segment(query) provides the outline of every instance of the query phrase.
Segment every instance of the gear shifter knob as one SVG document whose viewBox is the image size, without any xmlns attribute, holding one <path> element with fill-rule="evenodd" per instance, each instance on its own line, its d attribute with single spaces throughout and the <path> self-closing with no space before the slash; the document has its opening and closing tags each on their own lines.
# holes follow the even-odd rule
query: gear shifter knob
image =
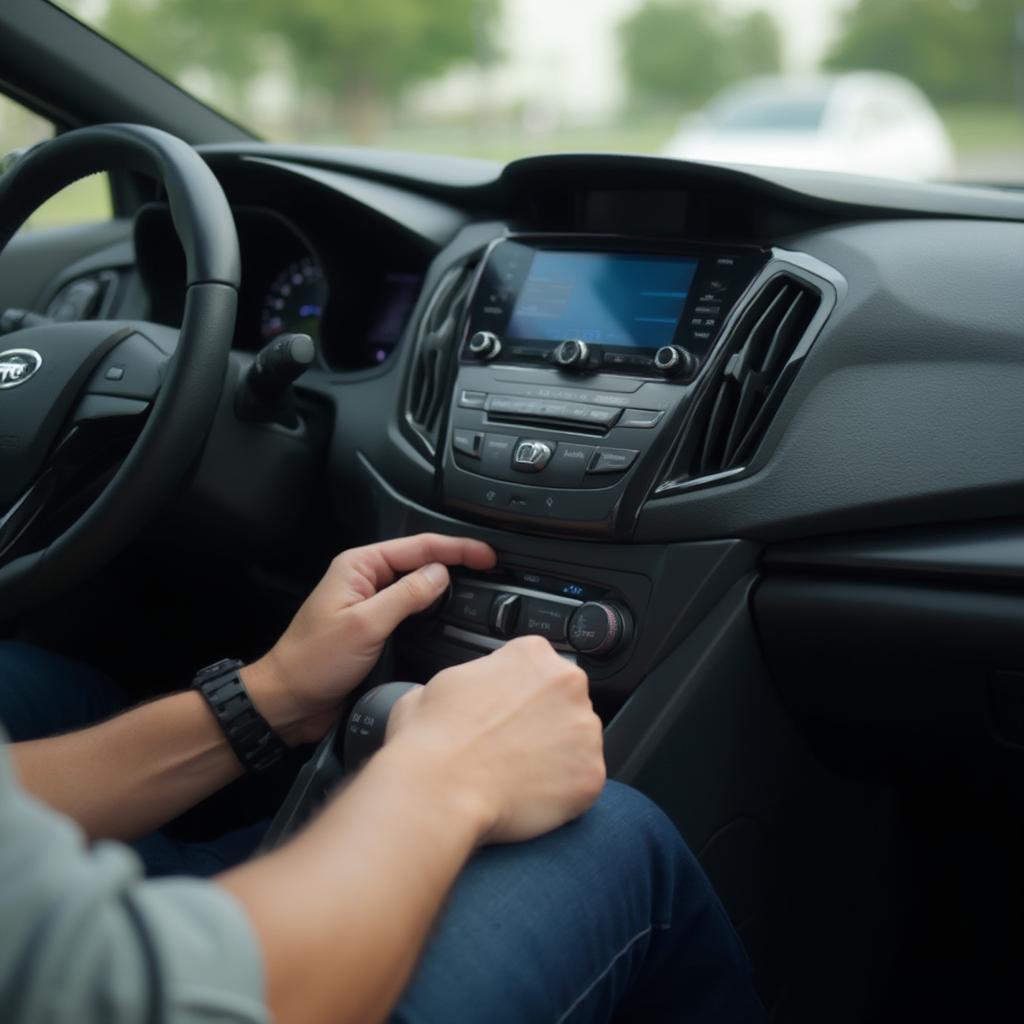
<svg viewBox="0 0 1024 1024">
<path fill-rule="evenodd" d="M 344 766 L 346 773 L 356 770 L 383 745 L 390 713 L 398 699 L 421 684 L 406 682 L 391 682 L 374 687 L 357 700 L 350 713 L 345 727 L 344 746 Z"/>
</svg>

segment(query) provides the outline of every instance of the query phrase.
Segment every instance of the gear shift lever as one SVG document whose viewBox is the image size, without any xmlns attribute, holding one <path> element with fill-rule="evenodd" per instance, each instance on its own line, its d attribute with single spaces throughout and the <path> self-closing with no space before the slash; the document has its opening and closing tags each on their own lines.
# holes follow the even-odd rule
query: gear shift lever
<svg viewBox="0 0 1024 1024">
<path fill-rule="evenodd" d="M 421 684 L 405 682 L 391 682 L 372 688 L 357 701 L 347 719 L 344 738 L 344 766 L 346 773 L 356 770 L 383 745 L 390 713 L 398 699 Z"/>
<path fill-rule="evenodd" d="M 306 822 L 346 774 L 356 770 L 383 745 L 390 713 L 399 698 L 420 684 L 405 682 L 390 682 L 370 689 L 357 700 L 346 718 L 340 720 L 322 741 L 313 755 L 300 771 L 291 789 L 274 818 L 260 846 L 261 852 L 273 849 L 285 840 Z"/>
</svg>

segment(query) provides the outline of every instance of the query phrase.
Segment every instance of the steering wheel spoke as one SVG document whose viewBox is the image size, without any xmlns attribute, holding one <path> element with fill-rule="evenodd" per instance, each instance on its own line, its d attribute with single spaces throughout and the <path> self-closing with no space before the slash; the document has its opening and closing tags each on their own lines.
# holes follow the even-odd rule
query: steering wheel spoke
<svg viewBox="0 0 1024 1024">
<path fill-rule="evenodd" d="M 145 324 L 130 333 L 107 353 L 93 372 L 85 388 L 83 398 L 103 397 L 149 403 L 154 401 L 164 380 L 168 363 L 176 344 L 177 332 L 155 324 Z M 115 412 L 118 407 L 115 403 L 108 403 L 112 415 L 123 415 L 127 412 Z M 162 347 L 149 336 L 158 335 L 163 343 Z M 130 406 L 124 405 L 120 409 L 127 410 Z"/>
<path fill-rule="evenodd" d="M 16 500 L 0 517 L 0 565 L 4 564 L 16 555 L 20 541 L 24 538 L 43 511 L 52 492 L 54 480 L 51 474 L 44 472 L 21 497 Z"/>
</svg>

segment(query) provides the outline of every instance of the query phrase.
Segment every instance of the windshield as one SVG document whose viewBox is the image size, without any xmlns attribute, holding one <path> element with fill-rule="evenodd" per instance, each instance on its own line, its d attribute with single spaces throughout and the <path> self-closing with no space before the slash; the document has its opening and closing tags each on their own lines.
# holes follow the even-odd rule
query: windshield
<svg viewBox="0 0 1024 1024">
<path fill-rule="evenodd" d="M 505 160 L 533 153 L 600 150 L 753 163 L 792 164 L 904 178 L 1024 184 L 1024 0 L 477 0 L 62 0 L 60 5 L 203 100 L 269 140 L 368 145 Z M 795 95 L 790 88 L 813 77 L 844 102 L 826 134 L 812 131 L 822 122 L 824 95 Z M 790 151 L 771 137 L 796 130 L 816 138 Z M 722 107 L 738 88 L 748 91 L 746 104 Z"/>
<path fill-rule="evenodd" d="M 726 131 L 782 131 L 813 132 L 820 126 L 825 110 L 825 97 L 801 98 L 749 96 L 743 99 L 723 103 L 712 112 L 711 119 L 716 128 Z"/>
</svg>

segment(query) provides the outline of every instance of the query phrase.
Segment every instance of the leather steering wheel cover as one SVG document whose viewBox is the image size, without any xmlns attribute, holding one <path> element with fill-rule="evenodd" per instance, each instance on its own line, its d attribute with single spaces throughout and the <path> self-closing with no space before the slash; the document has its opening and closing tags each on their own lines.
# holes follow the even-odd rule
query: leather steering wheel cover
<svg viewBox="0 0 1024 1024">
<path fill-rule="evenodd" d="M 0 251 L 37 207 L 66 186 L 88 175 L 114 169 L 134 170 L 159 180 L 164 185 L 173 222 L 186 256 L 187 285 L 215 281 L 238 288 L 241 274 L 239 250 L 232 213 L 214 173 L 190 145 L 166 132 L 148 126 L 124 124 L 108 124 L 71 130 L 30 150 L 0 177 Z"/>
<path fill-rule="evenodd" d="M 241 261 L 234 221 L 220 184 L 199 155 L 185 143 L 161 131 L 143 126 L 116 125 L 80 129 L 58 138 L 27 155 L 0 179 L 0 249 L 30 212 L 22 204 L 39 203 L 71 181 L 94 171 L 126 166 L 168 177 L 164 179 L 174 221 L 188 258 L 189 281 L 177 348 L 167 364 L 167 373 L 142 433 L 108 485 L 77 521 L 45 549 L 20 557 L 0 569 L 0 616 L 9 615 L 87 576 L 123 548 L 172 494 L 201 451 L 214 417 L 223 387 L 235 322 Z M 46 186 L 21 181 L 30 171 L 41 174 Z M 65 141 L 76 136 L 69 149 Z"/>
</svg>

